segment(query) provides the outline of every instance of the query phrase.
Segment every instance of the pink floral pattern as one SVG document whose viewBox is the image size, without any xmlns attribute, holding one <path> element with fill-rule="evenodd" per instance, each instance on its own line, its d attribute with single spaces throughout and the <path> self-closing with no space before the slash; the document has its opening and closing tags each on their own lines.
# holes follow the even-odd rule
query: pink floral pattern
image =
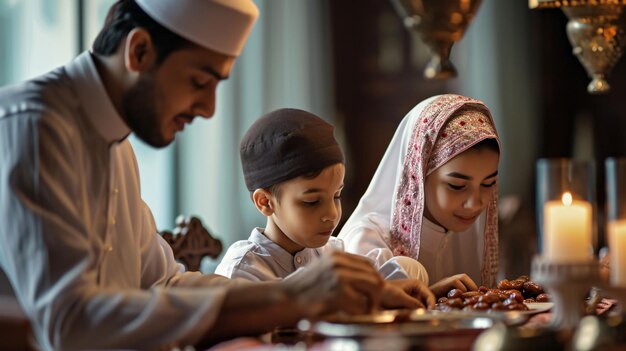
<svg viewBox="0 0 626 351">
<path fill-rule="evenodd" d="M 403 167 L 401 179 L 396 191 L 396 198 L 392 214 L 390 244 L 394 255 L 402 255 L 417 259 L 419 254 L 423 212 L 424 212 L 424 182 L 427 175 L 456 156 L 484 139 L 493 138 L 500 142 L 489 110 L 481 101 L 462 96 L 449 94 L 437 97 L 424 109 L 422 118 L 418 118 L 412 133 Z M 495 286 L 498 268 L 497 186 L 486 209 L 487 219 L 484 236 L 483 266 L 481 272 L 482 285 Z"/>
</svg>

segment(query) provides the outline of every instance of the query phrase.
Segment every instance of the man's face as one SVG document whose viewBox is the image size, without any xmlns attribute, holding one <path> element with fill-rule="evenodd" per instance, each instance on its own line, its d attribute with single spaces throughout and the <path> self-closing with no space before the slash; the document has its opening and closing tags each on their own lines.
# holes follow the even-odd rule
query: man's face
<svg viewBox="0 0 626 351">
<path fill-rule="evenodd" d="M 272 198 L 274 212 L 271 217 L 282 234 L 278 244 L 290 252 L 294 253 L 306 248 L 317 248 L 325 245 L 340 220 L 342 212 L 340 198 L 345 172 L 344 164 L 337 164 L 326 168 L 316 177 L 311 179 L 300 177 L 292 179 L 280 184 L 279 196 Z"/>
<path fill-rule="evenodd" d="M 169 145 L 175 138 L 175 134 L 180 131 L 197 116 L 209 118 L 215 113 L 215 93 L 218 83 L 229 76 L 235 58 L 217 53 L 197 46 L 193 46 L 180 49 L 169 54 L 159 65 L 154 64 L 151 69 L 140 74 L 137 83 L 125 93 L 122 103 L 123 113 L 131 129 L 136 135 L 147 143 L 155 147 L 163 147 Z"/>
<path fill-rule="evenodd" d="M 483 148 L 479 149 L 470 149 L 458 155 L 428 175 L 425 182 L 425 204 L 424 215 L 433 222 L 455 232 L 461 232 L 468 229 L 487 206 L 492 195 L 497 181 L 497 171 L 499 160 L 499 153 L 490 149 Z"/>
</svg>

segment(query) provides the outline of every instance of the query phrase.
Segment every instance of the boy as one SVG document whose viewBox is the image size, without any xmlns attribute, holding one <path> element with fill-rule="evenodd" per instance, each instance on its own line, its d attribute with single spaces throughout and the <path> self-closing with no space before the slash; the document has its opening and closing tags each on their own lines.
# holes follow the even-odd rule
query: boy
<svg viewBox="0 0 626 351">
<path fill-rule="evenodd" d="M 264 281 L 286 278 L 325 253 L 334 250 L 343 251 L 343 242 L 332 235 L 342 215 L 340 199 L 345 171 L 343 152 L 333 136 L 333 127 L 322 119 L 305 111 L 294 109 L 279 109 L 263 116 L 252 125 L 241 142 L 240 152 L 246 186 L 251 193 L 254 205 L 268 219 L 265 228 L 255 228 L 248 239 L 236 242 L 229 248 L 215 273 L 233 278 L 237 277 L 257 281 Z M 377 248 L 366 254 L 385 279 L 422 278 L 425 273 L 419 262 L 403 257 L 388 259 Z M 407 274 L 414 271 L 419 273 Z"/>
</svg>

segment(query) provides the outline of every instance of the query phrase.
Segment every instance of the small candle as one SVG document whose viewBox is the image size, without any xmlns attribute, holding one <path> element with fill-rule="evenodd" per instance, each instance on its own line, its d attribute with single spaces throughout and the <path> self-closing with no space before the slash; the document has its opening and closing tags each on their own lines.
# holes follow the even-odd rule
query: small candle
<svg viewBox="0 0 626 351">
<path fill-rule="evenodd" d="M 549 260 L 564 262 L 578 261 L 582 261 L 590 259 L 592 255 L 591 242 L 592 218 L 592 207 L 590 203 L 582 200 L 573 200 L 571 193 L 567 192 L 563 194 L 561 201 L 549 201 L 544 204 L 543 249 L 542 255 Z"/>
<path fill-rule="evenodd" d="M 626 287 L 626 220 L 621 220 L 620 221 L 610 222 L 608 225 L 610 258 L 611 272 L 611 283 L 615 286 Z"/>
</svg>

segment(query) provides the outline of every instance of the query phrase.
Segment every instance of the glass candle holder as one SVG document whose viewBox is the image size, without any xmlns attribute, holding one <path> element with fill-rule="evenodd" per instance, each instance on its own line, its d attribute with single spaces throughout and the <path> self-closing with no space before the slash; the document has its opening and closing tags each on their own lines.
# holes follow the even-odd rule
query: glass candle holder
<svg viewBox="0 0 626 351">
<path fill-rule="evenodd" d="M 626 158 L 609 158 L 605 161 L 606 181 L 606 199 L 607 221 L 607 230 L 610 258 L 611 273 L 610 274 L 611 285 L 622 287 L 626 287 Z"/>
<path fill-rule="evenodd" d="M 596 237 L 595 174 L 595 165 L 593 161 L 575 161 L 565 158 L 558 159 L 541 159 L 537 161 L 536 169 L 537 173 L 537 207 L 538 229 L 540 236 L 540 253 L 543 259 L 552 262 L 566 263 L 573 262 L 583 262 L 593 259 L 593 249 Z"/>
</svg>

